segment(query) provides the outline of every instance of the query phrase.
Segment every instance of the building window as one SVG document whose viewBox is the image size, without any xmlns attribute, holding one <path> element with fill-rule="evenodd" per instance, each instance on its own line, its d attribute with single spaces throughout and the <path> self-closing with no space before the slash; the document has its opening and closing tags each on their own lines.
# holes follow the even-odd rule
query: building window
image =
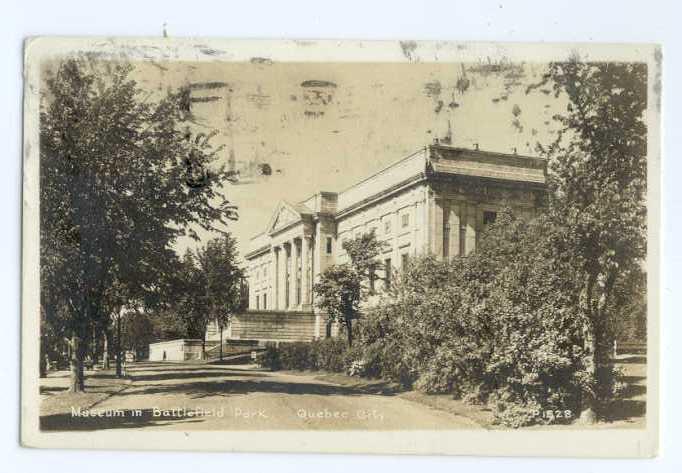
<svg viewBox="0 0 682 473">
<path fill-rule="evenodd" d="M 384 283 L 384 287 L 387 291 L 390 288 L 392 272 L 391 260 L 392 259 L 388 258 L 384 260 L 385 278 Z"/>
<path fill-rule="evenodd" d="M 391 222 L 388 218 L 384 223 L 384 230 L 385 234 L 390 234 L 391 232 Z"/>
<path fill-rule="evenodd" d="M 409 215 L 408 213 L 404 213 L 401 218 L 401 222 L 402 228 L 406 228 L 409 227 Z"/>
<path fill-rule="evenodd" d="M 405 271 L 409 263 L 409 254 L 407 253 L 403 253 L 401 256 L 401 267 L 403 271 Z"/>
<path fill-rule="evenodd" d="M 331 237 L 327 237 L 326 240 L 326 253 L 327 255 L 331 255 L 332 253 L 332 239 Z"/>
<path fill-rule="evenodd" d="M 267 294 L 263 294 L 263 309 L 266 310 L 267 310 Z"/>
<path fill-rule="evenodd" d="M 465 248 L 466 238 L 466 228 L 465 224 L 460 224 L 459 233 L 459 254 L 460 256 L 464 256 L 466 247 Z"/>
<path fill-rule="evenodd" d="M 375 268 L 371 267 L 369 271 L 369 283 L 370 293 L 373 294 L 375 293 L 375 287 L 376 275 Z"/>
<path fill-rule="evenodd" d="M 497 212 L 493 211 L 484 211 L 483 214 L 483 224 L 486 225 L 495 223 L 497 214 Z"/>
<path fill-rule="evenodd" d="M 260 309 L 260 296 L 258 295 L 256 295 L 256 308 L 257 310 Z"/>
</svg>

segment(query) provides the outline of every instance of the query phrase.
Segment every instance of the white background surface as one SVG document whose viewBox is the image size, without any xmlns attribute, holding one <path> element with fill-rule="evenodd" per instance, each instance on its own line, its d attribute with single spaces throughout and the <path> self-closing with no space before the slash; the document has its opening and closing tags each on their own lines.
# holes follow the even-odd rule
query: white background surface
<svg viewBox="0 0 682 473">
<path fill-rule="evenodd" d="M 675 243 L 680 237 L 679 211 L 682 195 L 680 183 L 680 121 L 675 119 L 680 108 L 681 82 L 682 9 L 673 1 L 487 1 L 399 1 L 346 0 L 334 2 L 314 1 L 174 1 L 112 0 L 108 2 L 11 0 L 0 7 L 0 65 L 0 132 L 2 136 L 0 186 L 2 192 L 1 271 L 0 359 L 2 420 L 0 426 L 0 471 L 37 471 L 90 473 L 150 471 L 176 472 L 225 471 L 271 472 L 424 471 L 504 471 L 601 472 L 682 471 L 681 413 L 679 395 L 682 376 L 678 364 L 682 358 L 682 343 L 678 342 L 682 326 L 676 309 L 682 306 L 682 271 L 678 268 L 682 253 Z M 18 447 L 19 411 L 19 385 L 21 153 L 22 40 L 28 36 L 39 35 L 161 36 L 164 22 L 170 36 L 207 36 L 233 38 L 271 38 L 428 39 L 443 40 L 581 42 L 654 42 L 663 44 L 663 211 L 661 401 L 661 454 L 657 459 L 640 461 L 492 458 L 218 454 L 97 451 L 38 451 Z"/>
</svg>

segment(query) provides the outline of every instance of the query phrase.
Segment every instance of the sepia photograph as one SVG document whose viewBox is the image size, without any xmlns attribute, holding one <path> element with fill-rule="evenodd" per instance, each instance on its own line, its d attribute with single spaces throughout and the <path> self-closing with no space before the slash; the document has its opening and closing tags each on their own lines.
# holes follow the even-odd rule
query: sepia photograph
<svg viewBox="0 0 682 473">
<path fill-rule="evenodd" d="M 29 39 L 25 46 L 22 343 L 22 443 L 35 447 L 191 449 L 336 452 L 650 457 L 658 451 L 658 294 L 661 50 L 654 45 L 573 45 L 384 41 L 50 38 Z"/>
</svg>

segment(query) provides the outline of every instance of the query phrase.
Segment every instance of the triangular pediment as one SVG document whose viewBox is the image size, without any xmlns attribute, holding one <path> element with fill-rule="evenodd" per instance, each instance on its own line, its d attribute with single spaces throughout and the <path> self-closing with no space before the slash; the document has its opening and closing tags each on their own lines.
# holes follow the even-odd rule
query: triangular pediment
<svg viewBox="0 0 682 473">
<path fill-rule="evenodd" d="M 272 216 L 267 229 L 268 234 L 288 226 L 294 223 L 302 220 L 301 214 L 290 204 L 282 200 L 278 205 Z"/>
</svg>

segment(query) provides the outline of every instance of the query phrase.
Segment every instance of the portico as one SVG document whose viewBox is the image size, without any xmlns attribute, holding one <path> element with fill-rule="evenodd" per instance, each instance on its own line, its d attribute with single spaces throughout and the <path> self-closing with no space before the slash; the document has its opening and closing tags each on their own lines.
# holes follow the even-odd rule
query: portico
<svg viewBox="0 0 682 473">
<path fill-rule="evenodd" d="M 251 280 L 257 282 L 250 295 L 250 307 L 266 310 L 291 311 L 312 311 L 311 300 L 312 302 L 313 246 L 315 241 L 313 236 L 314 224 L 311 213 L 283 201 L 275 213 L 266 233 L 258 237 L 267 237 L 268 243 L 247 256 L 253 263 L 249 269 Z"/>
</svg>

